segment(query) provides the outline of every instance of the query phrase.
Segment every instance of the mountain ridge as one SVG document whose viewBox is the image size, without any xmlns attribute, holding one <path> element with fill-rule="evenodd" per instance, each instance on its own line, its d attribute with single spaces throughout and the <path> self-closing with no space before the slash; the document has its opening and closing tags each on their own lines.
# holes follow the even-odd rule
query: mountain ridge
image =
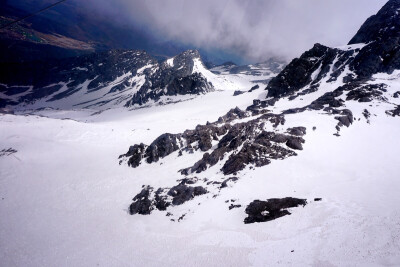
<svg viewBox="0 0 400 267">
<path fill-rule="evenodd" d="M 131 146 L 126 154 L 120 155 L 120 165 L 125 163 L 134 168 L 143 168 L 159 161 L 173 157 L 187 157 L 195 151 L 198 159 L 191 162 L 188 167 L 178 170 L 182 177 L 174 187 L 160 188 L 156 190 L 150 184 L 134 197 L 130 209 L 131 214 L 149 214 L 154 210 L 163 211 L 204 194 L 219 194 L 221 181 L 234 183 L 250 170 L 268 165 L 277 160 L 282 160 L 299 154 L 307 145 L 307 137 L 311 127 L 305 127 L 300 120 L 293 119 L 306 113 L 331 122 L 333 135 L 340 137 L 341 129 L 350 127 L 362 117 L 369 125 L 371 116 L 372 104 L 384 106 L 383 114 L 393 117 L 398 116 L 400 108 L 399 95 L 395 84 L 391 84 L 390 80 L 398 78 L 400 67 L 399 35 L 378 35 L 376 40 L 367 44 L 354 44 L 334 49 L 317 43 L 314 47 L 293 60 L 275 77 L 270 80 L 266 88 L 267 92 L 266 99 L 256 99 L 244 111 L 238 108 L 232 109 L 216 121 L 201 125 L 177 134 L 165 133 L 154 140 L 150 145 L 138 144 Z M 186 201 L 176 203 L 170 198 L 181 197 Z M 390 2 L 383 7 L 383 11 L 392 4 L 400 3 L 398 0 Z M 179 191 L 177 196 L 170 192 L 175 189 Z M 193 190 L 197 190 L 202 193 L 193 194 Z M 381 16 L 386 16 L 386 12 L 380 12 Z M 386 20 L 379 27 L 385 27 Z M 231 72 L 231 65 L 226 71 Z"/>
<path fill-rule="evenodd" d="M 188 50 L 169 59 L 160 62 L 143 50 L 112 50 L 103 52 L 98 52 L 60 60 L 52 60 L 18 63 L 0 63 L 4 67 L 4 71 L 0 74 L 0 86 L 4 92 L 0 95 L 0 107 L 17 107 L 22 110 L 26 108 L 34 109 L 47 107 L 62 108 L 93 108 L 101 109 L 122 106 L 129 108 L 159 103 L 169 103 L 180 100 L 177 96 L 192 96 L 204 94 L 214 90 L 248 90 L 253 86 L 252 77 L 264 77 L 268 78 L 282 68 L 282 63 L 272 66 L 259 67 L 257 71 L 243 72 L 239 70 L 233 79 L 228 75 L 219 75 L 208 70 L 203 62 L 198 50 Z M 236 84 L 237 79 L 243 83 Z M 246 71 L 251 69 L 246 67 Z"/>
</svg>

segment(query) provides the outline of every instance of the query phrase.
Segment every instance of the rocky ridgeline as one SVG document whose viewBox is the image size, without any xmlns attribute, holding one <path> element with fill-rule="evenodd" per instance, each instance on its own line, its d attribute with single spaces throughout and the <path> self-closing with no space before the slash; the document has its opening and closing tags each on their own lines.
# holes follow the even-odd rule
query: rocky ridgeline
<svg viewBox="0 0 400 267">
<path fill-rule="evenodd" d="M 174 57 L 172 66 L 166 62 L 160 63 L 144 51 L 128 50 L 114 50 L 106 52 L 101 52 L 55 61 L 16 63 L 8 63 L 0 74 L 0 90 L 10 98 L 0 98 L 0 108 L 9 105 L 16 105 L 22 103 L 30 103 L 46 97 L 48 102 L 59 100 L 84 90 L 87 94 L 105 89 L 103 97 L 96 97 L 90 101 L 82 103 L 78 98 L 75 104 L 86 108 L 105 105 L 109 102 L 125 103 L 125 106 L 142 105 L 151 100 L 157 101 L 163 96 L 170 96 L 205 93 L 213 90 L 212 84 L 199 73 L 193 73 L 193 59 L 197 58 L 201 60 L 199 53 L 195 50 L 190 50 Z M 128 90 L 134 93 L 117 95 Z M 11 98 L 21 93 L 23 95 L 17 99 Z M 86 83 L 86 87 L 82 86 Z"/>
<path fill-rule="evenodd" d="M 307 94 L 318 90 L 323 81 L 328 83 L 336 80 L 342 75 L 342 80 L 346 85 L 346 89 L 353 90 L 360 87 L 360 89 L 353 92 L 356 98 L 362 98 L 361 100 L 365 102 L 370 102 L 375 94 L 381 94 L 374 88 L 365 88 L 366 82 L 370 80 L 372 76 L 377 73 L 391 73 L 396 69 L 400 69 L 400 0 L 390 0 L 378 13 L 367 20 L 349 43 L 349 45 L 354 45 L 354 48 L 350 47 L 344 49 L 332 48 L 327 47 L 320 44 L 315 44 L 313 48 L 291 61 L 281 73 L 271 80 L 266 89 L 268 92 L 268 97 L 297 96 Z M 368 91 L 368 95 L 363 95 L 362 91 Z M 356 45 L 358 43 L 364 43 L 365 45 Z"/>
<path fill-rule="evenodd" d="M 204 125 L 199 125 L 193 130 L 188 130 L 179 134 L 171 134 L 167 133 L 160 136 L 149 145 L 141 144 L 134 145 L 130 147 L 127 153 L 120 156 L 121 164 L 125 158 L 130 166 L 136 168 L 144 161 L 149 164 L 157 162 L 161 158 L 165 158 L 177 150 L 180 157 L 185 153 L 191 153 L 195 150 L 199 150 L 203 152 L 202 158 L 193 165 L 180 171 L 182 175 L 189 175 L 193 173 L 200 173 L 222 161 L 226 161 L 221 170 L 224 175 L 228 175 L 235 174 L 242 170 L 249 165 L 253 165 L 259 167 L 267 165 L 274 159 L 283 159 L 287 157 L 296 155 L 295 150 L 303 150 L 302 144 L 306 141 L 302 138 L 306 133 L 306 129 L 302 127 L 288 128 L 285 133 L 264 130 L 266 124 L 270 124 L 274 128 L 285 123 L 284 116 L 270 113 L 261 114 L 268 110 L 264 110 L 258 117 L 245 122 L 240 122 L 240 119 L 247 118 L 255 114 L 259 115 L 259 111 L 243 111 L 238 108 L 230 110 L 225 116 L 219 118 L 218 121 Z M 216 142 L 216 146 L 213 146 L 213 142 Z"/>
<path fill-rule="evenodd" d="M 386 40 L 391 38 L 395 38 L 400 36 L 400 0 L 391 0 L 387 2 L 387 3 L 377 14 L 370 17 L 366 21 L 361 27 L 355 36 L 350 40 L 349 44 L 366 43 L 377 40 Z"/>
</svg>

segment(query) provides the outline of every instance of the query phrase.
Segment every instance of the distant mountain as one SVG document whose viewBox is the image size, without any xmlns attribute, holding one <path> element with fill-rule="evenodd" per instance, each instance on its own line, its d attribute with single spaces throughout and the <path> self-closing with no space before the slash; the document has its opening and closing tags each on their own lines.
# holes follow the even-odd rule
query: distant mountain
<svg viewBox="0 0 400 267">
<path fill-rule="evenodd" d="M 3 85 L 1 85 L 3 94 L 9 96 L 2 99 L 2 106 L 34 103 L 43 107 L 50 107 L 53 103 L 58 107 L 68 108 L 73 106 L 84 107 L 123 105 L 131 106 L 137 104 L 143 105 L 150 100 L 158 101 L 162 95 L 192 94 L 208 92 L 213 87 L 199 74 L 193 74 L 193 55 L 190 51 L 177 56 L 175 60 L 160 63 L 144 51 L 132 50 L 112 50 L 112 51 L 96 53 L 55 61 L 8 64 L 8 71 L 0 74 Z M 186 84 L 183 88 L 180 83 Z M 192 52 L 197 56 L 198 52 Z"/>
<path fill-rule="evenodd" d="M 145 51 L 135 50 L 112 50 L 104 52 L 97 52 L 65 59 L 15 63 L 0 63 L 0 67 L 5 70 L 0 73 L 0 107 L 10 106 L 19 109 L 33 109 L 49 107 L 56 108 L 84 108 L 103 109 L 120 106 L 133 107 L 154 104 L 162 104 L 183 100 L 177 96 L 193 96 L 206 93 L 215 90 L 249 90 L 258 82 L 262 82 L 271 78 L 278 73 L 280 69 L 259 68 L 240 73 L 240 77 L 213 73 L 206 68 L 198 51 L 194 50 L 188 50 L 174 57 L 160 62 Z"/>
<path fill-rule="evenodd" d="M 267 85 L 271 78 L 281 71 L 286 65 L 285 61 L 281 59 L 272 58 L 264 62 L 246 65 L 239 66 L 232 62 L 226 62 L 220 65 L 211 68 L 211 71 L 216 74 L 221 74 L 228 75 L 226 74 L 241 75 L 250 75 L 258 78 L 253 81 L 255 82 L 259 82 Z"/>
</svg>

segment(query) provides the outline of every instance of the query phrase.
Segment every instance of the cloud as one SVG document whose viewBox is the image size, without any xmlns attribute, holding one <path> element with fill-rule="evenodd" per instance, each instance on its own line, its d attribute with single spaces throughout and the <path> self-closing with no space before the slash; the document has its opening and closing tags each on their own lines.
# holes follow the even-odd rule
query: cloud
<svg viewBox="0 0 400 267">
<path fill-rule="evenodd" d="M 346 44 L 356 32 L 363 22 L 370 16 L 374 14 L 385 4 L 386 0 L 217 0 L 118 0 L 112 1 L 96 0 L 88 0 L 98 9 L 126 23 L 136 23 L 155 36 L 207 49 L 221 49 L 236 54 L 253 61 L 265 59 L 272 56 L 279 56 L 287 58 L 298 56 L 317 42 L 331 46 L 337 46 Z"/>
</svg>

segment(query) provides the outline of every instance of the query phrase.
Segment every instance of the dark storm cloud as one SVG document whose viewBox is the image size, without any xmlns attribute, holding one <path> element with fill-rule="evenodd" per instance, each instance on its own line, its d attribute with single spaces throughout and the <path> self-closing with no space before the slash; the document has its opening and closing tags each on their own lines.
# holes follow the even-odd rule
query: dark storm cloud
<svg viewBox="0 0 400 267">
<path fill-rule="evenodd" d="M 346 44 L 356 32 L 361 25 L 370 15 L 374 14 L 385 4 L 386 0 L 246 0 L 146 0 L 117 0 L 113 1 L 97 0 L 91 0 L 86 2 L 108 15 L 117 19 L 121 22 L 140 24 L 155 35 L 206 49 L 222 49 L 236 53 L 251 60 L 260 60 L 272 56 L 283 56 L 289 58 L 299 55 L 317 42 L 331 46 L 337 46 Z"/>
</svg>

